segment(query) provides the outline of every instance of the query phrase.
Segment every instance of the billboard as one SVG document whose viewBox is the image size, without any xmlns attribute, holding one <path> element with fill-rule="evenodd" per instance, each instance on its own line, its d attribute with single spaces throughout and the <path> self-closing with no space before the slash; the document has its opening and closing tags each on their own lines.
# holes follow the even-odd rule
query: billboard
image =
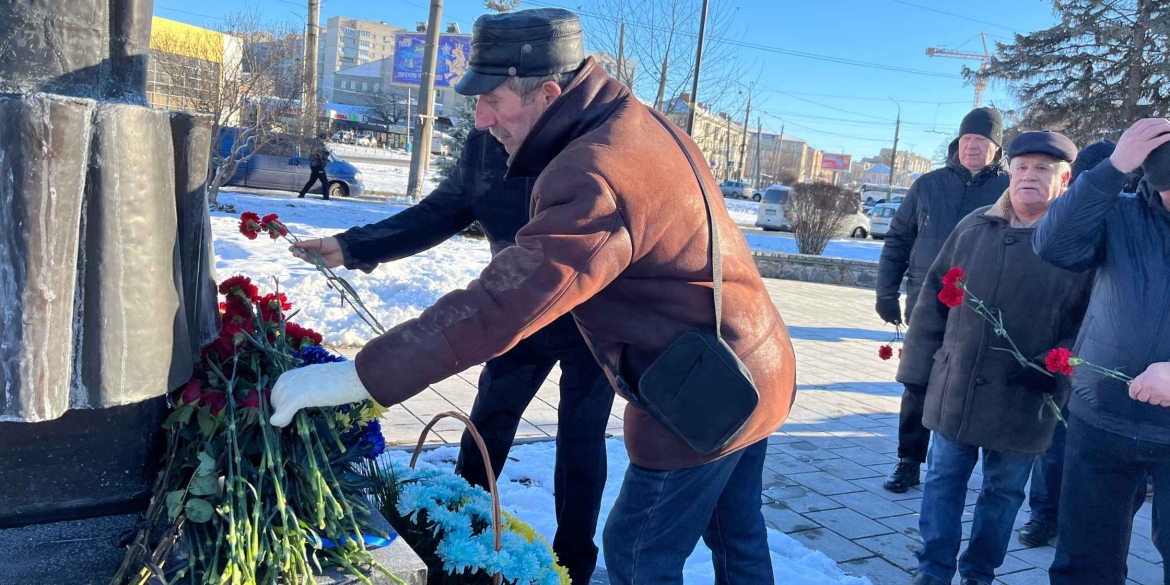
<svg viewBox="0 0 1170 585">
<path fill-rule="evenodd" d="M 851 155 L 843 154 L 832 154 L 826 153 L 822 155 L 822 162 L 821 167 L 823 170 L 842 171 L 846 171 L 850 170 L 851 162 Z"/>
<path fill-rule="evenodd" d="M 436 65 L 435 88 L 452 88 L 466 72 L 469 63 L 471 37 L 467 35 L 440 35 Z M 400 34 L 396 37 L 392 82 L 397 84 L 418 85 L 421 81 L 426 41 L 426 33 Z"/>
</svg>

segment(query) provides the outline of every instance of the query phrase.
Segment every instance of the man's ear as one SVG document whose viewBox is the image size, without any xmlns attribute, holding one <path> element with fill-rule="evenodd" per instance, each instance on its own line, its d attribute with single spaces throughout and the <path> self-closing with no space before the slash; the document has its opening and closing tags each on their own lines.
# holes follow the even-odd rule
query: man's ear
<svg viewBox="0 0 1170 585">
<path fill-rule="evenodd" d="M 1061 191 L 1062 193 L 1067 190 L 1070 185 L 1071 179 L 1071 170 L 1066 170 L 1062 172 L 1061 179 Z"/>
<path fill-rule="evenodd" d="M 546 105 L 550 103 L 562 95 L 563 90 L 557 82 L 547 81 L 541 85 L 541 93 L 546 102 Z"/>
</svg>

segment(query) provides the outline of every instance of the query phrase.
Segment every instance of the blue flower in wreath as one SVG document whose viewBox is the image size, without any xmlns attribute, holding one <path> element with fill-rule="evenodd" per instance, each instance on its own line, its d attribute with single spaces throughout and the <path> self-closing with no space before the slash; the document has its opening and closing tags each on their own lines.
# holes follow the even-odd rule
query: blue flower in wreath
<svg viewBox="0 0 1170 585">
<path fill-rule="evenodd" d="M 313 345 L 301 348 L 292 355 L 301 362 L 301 367 L 312 365 L 348 361 L 345 357 L 333 354 L 320 346 Z"/>
</svg>

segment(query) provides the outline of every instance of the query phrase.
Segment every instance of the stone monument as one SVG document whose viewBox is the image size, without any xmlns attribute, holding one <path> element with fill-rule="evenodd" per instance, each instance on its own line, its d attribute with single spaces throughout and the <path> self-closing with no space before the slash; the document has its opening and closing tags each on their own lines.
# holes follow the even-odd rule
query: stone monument
<svg viewBox="0 0 1170 585">
<path fill-rule="evenodd" d="M 205 117 L 150 109 L 144 100 L 152 0 L 0 0 L 0 163 L 0 486 L 0 529 L 38 525 L 47 536 L 37 557 L 48 557 L 59 541 L 61 550 L 86 537 L 69 521 L 104 516 L 99 531 L 117 532 L 133 525 L 134 516 L 116 516 L 146 507 L 157 468 L 167 392 L 190 378 L 198 349 L 218 331 L 218 316 L 210 229 L 205 192 L 211 124 Z M 65 577 L 37 566 L 37 559 L 17 557 L 0 563 L 0 582 L 41 582 L 34 576 L 52 574 L 59 584 Z"/>
</svg>

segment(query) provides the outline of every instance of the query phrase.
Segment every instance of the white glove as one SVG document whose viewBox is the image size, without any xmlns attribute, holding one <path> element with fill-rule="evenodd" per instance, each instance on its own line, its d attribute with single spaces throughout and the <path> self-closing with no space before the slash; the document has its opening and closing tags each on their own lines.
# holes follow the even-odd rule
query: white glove
<svg viewBox="0 0 1170 585">
<path fill-rule="evenodd" d="M 273 411 L 270 421 L 272 425 L 279 427 L 287 426 L 300 409 L 311 407 L 326 407 L 337 406 L 359 402 L 371 398 L 358 376 L 354 361 L 345 361 L 306 366 L 286 372 L 280 376 L 272 390 L 270 399 Z"/>
</svg>

